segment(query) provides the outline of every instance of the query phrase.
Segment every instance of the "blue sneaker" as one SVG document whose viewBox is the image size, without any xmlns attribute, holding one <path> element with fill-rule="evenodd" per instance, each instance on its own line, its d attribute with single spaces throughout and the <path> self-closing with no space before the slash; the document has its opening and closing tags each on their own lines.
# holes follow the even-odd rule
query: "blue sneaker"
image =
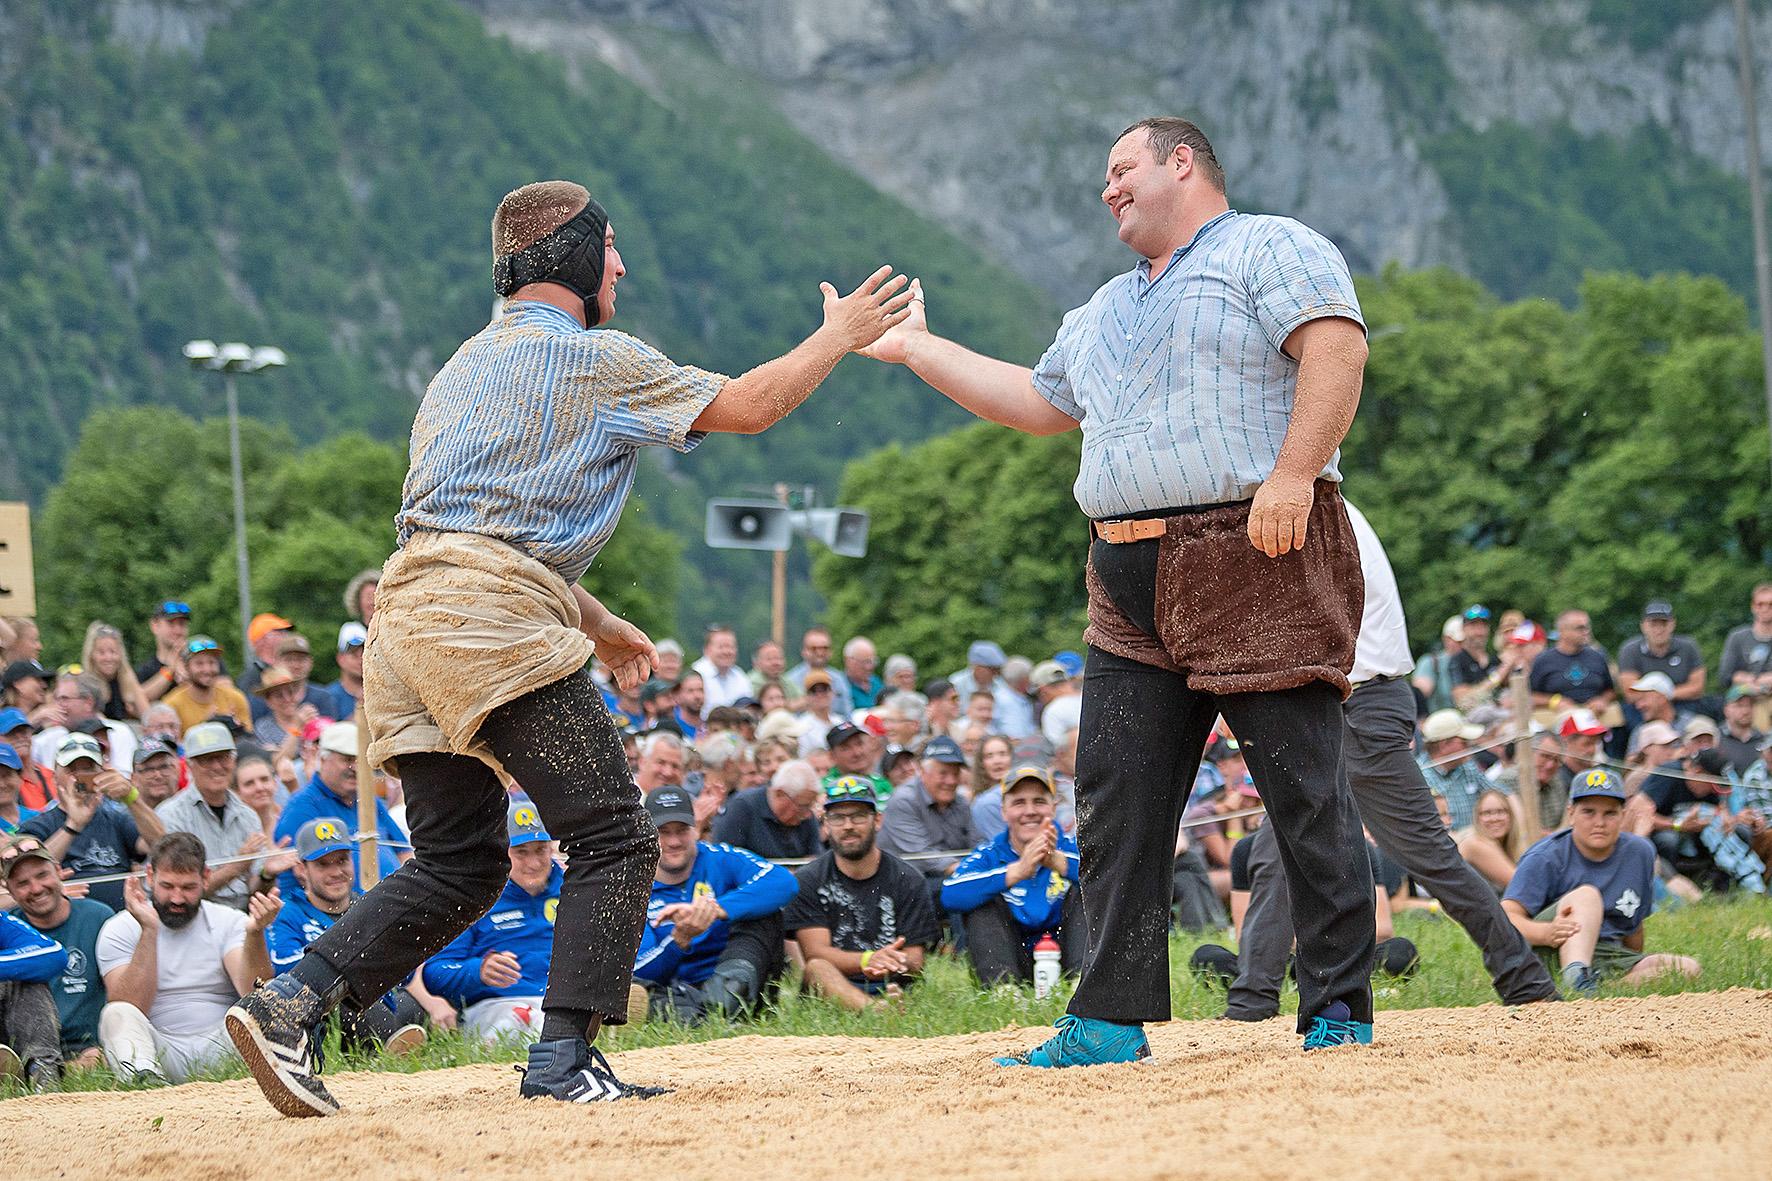
<svg viewBox="0 0 1772 1181">
<path fill-rule="evenodd" d="M 1148 1041 L 1141 1025 L 1127 1025 L 1104 1020 L 1065 1015 L 1055 1023 L 1059 1032 L 1047 1041 L 1021 1055 L 994 1058 L 994 1064 L 1001 1066 L 1026 1066 L 1052 1068 L 1138 1062 L 1151 1056 Z"/>
<path fill-rule="evenodd" d="M 1338 1001 L 1332 1003 L 1312 1019 L 1310 1027 L 1304 1037 L 1303 1047 L 1304 1051 L 1354 1044 L 1371 1044 L 1374 1026 L 1369 1022 L 1356 1022 L 1351 1019 L 1351 1011 L 1345 1003 Z"/>
</svg>

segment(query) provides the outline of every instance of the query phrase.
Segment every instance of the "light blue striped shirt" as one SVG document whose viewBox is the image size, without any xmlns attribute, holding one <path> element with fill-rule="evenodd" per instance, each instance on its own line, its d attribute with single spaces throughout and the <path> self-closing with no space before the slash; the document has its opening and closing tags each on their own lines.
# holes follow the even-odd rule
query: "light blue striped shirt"
<svg viewBox="0 0 1772 1181">
<path fill-rule="evenodd" d="M 1048 402 L 1083 425 L 1082 461 L 1073 492 L 1084 513 L 1097 519 L 1150 510 L 1246 500 L 1272 472 L 1290 421 L 1299 365 L 1280 350 L 1291 331 L 1311 319 L 1334 316 L 1363 322 L 1347 266 L 1334 244 L 1294 219 L 1229 211 L 1202 226 L 1153 283 L 1147 260 L 1101 287 L 1086 305 L 1067 314 L 1054 342 L 1034 370 L 1034 386 Z M 1321 475 L 1339 481 L 1338 450 Z"/>
<path fill-rule="evenodd" d="M 646 343 L 616 330 L 586 329 L 567 313 L 542 302 L 518 301 L 460 348 L 431 381 L 415 419 L 397 534 L 400 545 L 417 531 L 476 533 L 507 542 L 558 573 L 569 585 L 577 582 L 614 531 L 636 475 L 638 448 L 659 444 L 687 453 L 705 436 L 689 427 L 729 378 L 673 362 Z"/>
</svg>

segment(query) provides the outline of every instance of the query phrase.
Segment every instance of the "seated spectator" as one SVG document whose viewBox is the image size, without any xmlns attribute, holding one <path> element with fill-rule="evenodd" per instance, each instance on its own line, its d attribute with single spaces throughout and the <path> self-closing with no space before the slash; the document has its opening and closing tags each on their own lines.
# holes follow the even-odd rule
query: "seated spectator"
<svg viewBox="0 0 1772 1181">
<path fill-rule="evenodd" d="M 895 746 L 888 746 L 881 759 L 880 773 L 895 790 L 915 776 L 917 768 L 918 756 L 914 748 Z"/>
<path fill-rule="evenodd" d="M 135 668 L 136 678 L 149 702 L 158 702 L 172 689 L 183 674 L 182 665 L 184 648 L 189 636 L 190 608 L 187 603 L 177 600 L 164 600 L 156 604 L 150 618 L 150 629 L 155 639 L 155 652 Z"/>
<path fill-rule="evenodd" d="M 981 742 L 991 734 L 999 732 L 994 719 L 996 708 L 996 698 L 987 690 L 975 690 L 967 698 L 965 717 L 949 728 L 949 734 L 975 762 Z"/>
<path fill-rule="evenodd" d="M 1006 735 L 990 735 L 981 742 L 973 768 L 970 787 L 972 820 L 975 834 L 982 840 L 990 840 L 1006 830 L 1002 797 L 1004 779 L 1014 764 L 1014 745 Z"/>
<path fill-rule="evenodd" d="M 106 691 L 106 700 L 101 713 L 111 721 L 124 722 L 142 717 L 148 705 L 148 700 L 129 662 L 121 633 L 115 626 L 95 620 L 87 628 L 80 663 L 89 673 L 97 678 Z"/>
<path fill-rule="evenodd" d="M 1059 833 L 1054 822 L 1056 799 L 1049 772 L 1032 764 L 1008 771 L 1001 788 L 1001 811 L 1007 827 L 972 851 L 942 883 L 942 908 L 964 916 L 967 954 L 979 980 L 987 987 L 1006 982 L 1033 982 L 1033 945 L 1045 933 L 1059 942 L 1063 970 L 1073 974 L 1080 971 L 1087 944 L 1079 907 L 1067 907 L 1067 899 L 1078 876 L 1078 855 L 1074 840 Z M 1078 917 L 1067 923 L 1067 909 Z"/>
<path fill-rule="evenodd" d="M 1694 705 L 1705 693 L 1706 670 L 1700 649 L 1689 637 L 1676 635 L 1676 622 L 1671 603 L 1656 599 L 1645 606 L 1640 624 L 1640 635 L 1627 640 L 1619 649 L 1618 669 L 1627 681 L 1639 681 L 1650 674 L 1659 673 L 1667 678 L 1672 691 L 1669 696 L 1677 707 Z"/>
<path fill-rule="evenodd" d="M 799 719 L 802 724 L 798 754 L 803 758 L 811 749 L 822 748 L 824 736 L 838 721 L 836 699 L 837 681 L 827 669 L 812 669 L 805 673 L 802 681 L 804 701 Z"/>
<path fill-rule="evenodd" d="M 9 912 L 0 911 L 0 1080 L 13 1080 L 23 1076 L 35 1092 L 59 1090 L 63 1064 L 58 1015 L 48 984 L 65 970 L 68 954 L 64 947 Z"/>
<path fill-rule="evenodd" d="M 462 1007 L 463 1029 L 488 1043 L 518 1039 L 531 1040 L 539 1036 L 563 873 L 555 858 L 555 846 L 531 802 L 515 798 L 506 809 L 510 875 L 497 903 L 422 967 L 422 983 L 435 996 Z"/>
<path fill-rule="evenodd" d="M 926 683 L 922 691 L 925 701 L 924 733 L 925 737 L 944 734 L 952 736 L 952 730 L 959 718 L 962 703 L 959 693 L 946 678 L 937 678 Z"/>
<path fill-rule="evenodd" d="M 356 723 L 333 723 L 320 734 L 318 765 L 309 783 L 291 795 L 279 819 L 274 834 L 276 844 L 292 843 L 299 829 L 313 819 L 330 818 L 343 822 L 347 831 L 357 831 L 356 811 L 359 788 L 357 762 L 359 739 Z M 378 798 L 375 803 L 377 815 L 379 877 L 384 879 L 393 874 L 411 855 L 410 843 L 404 830 L 395 823 L 385 802 Z M 284 896 L 292 894 L 300 887 L 292 871 L 285 870 L 276 881 Z M 353 861 L 358 870 L 357 889 L 363 888 L 358 850 L 353 846 Z"/>
<path fill-rule="evenodd" d="M 1566 610 L 1557 617 L 1556 644 L 1542 652 L 1532 663 L 1528 680 L 1535 705 L 1560 713 L 1567 703 L 1584 707 L 1599 715 L 1616 704 L 1617 693 L 1605 651 L 1591 642 L 1591 622 L 1585 610 Z"/>
<path fill-rule="evenodd" d="M 1738 821 L 1731 809 L 1732 784 L 1724 757 L 1715 749 L 1695 750 L 1688 744 L 1681 757 L 1657 766 L 1626 805 L 1626 830 L 1650 838 L 1658 854 L 1679 873 L 1713 889 L 1723 890 L 1736 883 L 1755 893 L 1763 892 L 1766 863 L 1760 849 L 1772 855 L 1772 837 L 1762 838 L 1763 829 Z"/>
<path fill-rule="evenodd" d="M 37 813 L 47 809 L 55 800 L 55 782 L 53 773 L 35 761 L 33 753 L 34 730 L 22 710 L 10 706 L 0 710 L 0 739 L 14 751 L 20 763 L 20 780 L 19 801 L 21 806 Z"/>
<path fill-rule="evenodd" d="M 341 917 L 356 898 L 349 832 L 335 819 L 315 819 L 303 825 L 296 836 L 291 867 L 301 890 L 287 898 L 265 936 L 273 971 L 285 972 L 301 960 L 307 948 Z M 429 994 L 416 972 L 409 983 L 414 988 L 398 987 L 362 1011 L 345 1004 L 337 1012 L 345 1048 L 380 1047 L 395 1055 L 412 1053 L 427 1041 L 422 1022 L 427 1007 L 443 1027 L 455 1026 L 455 1011 L 449 1003 Z"/>
<path fill-rule="evenodd" d="M 256 742 L 274 754 L 293 758 L 297 752 L 301 735 L 308 724 L 322 715 L 318 706 L 302 701 L 303 685 L 292 673 L 280 666 L 273 666 L 261 675 L 258 693 L 260 701 L 254 703 L 255 718 L 252 730 Z"/>
<path fill-rule="evenodd" d="M 1697 714 L 1686 718 L 1681 728 L 1681 736 L 1689 755 L 1705 750 L 1715 749 L 1719 743 L 1721 732 L 1712 719 L 1702 714 Z"/>
<path fill-rule="evenodd" d="M 204 721 L 218 717 L 230 718 L 241 727 L 251 724 L 252 712 L 248 700 L 240 689 L 226 682 L 223 676 L 223 648 L 212 638 L 199 635 L 191 638 L 185 646 L 184 681 L 161 699 L 178 713 L 182 729 L 186 731 Z"/>
<path fill-rule="evenodd" d="M 710 833 L 715 819 L 724 808 L 727 800 L 744 788 L 748 750 L 743 741 L 734 731 L 715 734 L 704 740 L 700 747 L 703 769 L 701 788 L 693 794 L 698 838 Z"/>
<path fill-rule="evenodd" d="M 635 986 L 645 992 L 651 1015 L 695 1026 L 712 1013 L 732 1019 L 753 1011 L 786 968 L 782 911 L 798 891 L 793 874 L 741 849 L 698 841 L 695 831 L 695 811 L 689 796 L 679 788 L 663 787 L 648 794 L 644 804 L 659 833 L 660 854 L 634 971 Z"/>
<path fill-rule="evenodd" d="M 1682 726 L 1690 715 L 1676 709 L 1673 699 L 1675 686 L 1665 673 L 1653 672 L 1629 682 L 1628 689 L 1632 706 L 1643 721 L 1661 721 L 1678 728 Z"/>
<path fill-rule="evenodd" d="M 709 711 L 720 706 L 729 706 L 743 698 L 752 697 L 755 691 L 751 679 L 738 665 L 739 648 L 736 633 L 729 627 L 714 624 L 705 631 L 702 656 L 690 667 L 702 676 L 705 692 L 705 708 Z"/>
<path fill-rule="evenodd" d="M 108 763 L 112 769 L 127 775 L 132 768 L 136 737 L 127 724 L 106 720 L 101 713 L 107 694 L 99 680 L 91 674 L 67 672 L 56 677 L 54 701 L 61 711 L 61 723 L 40 729 L 33 743 L 33 758 L 39 764 L 49 764 L 71 733 L 94 733 L 101 726 L 107 737 L 102 744 L 108 752 Z"/>
<path fill-rule="evenodd" d="M 156 810 L 179 791 L 181 767 L 178 751 L 174 746 L 156 737 L 144 735 L 138 744 L 134 757 L 135 767 L 132 783 L 147 806 Z"/>
<path fill-rule="evenodd" d="M 282 811 L 277 799 L 279 785 L 268 757 L 255 753 L 236 757 L 235 792 L 255 814 L 270 846 L 276 845 L 274 832 Z"/>
<path fill-rule="evenodd" d="M 853 776 L 870 782 L 883 804 L 892 794 L 895 786 L 883 777 L 875 773 L 876 759 L 874 755 L 876 740 L 860 727 L 849 721 L 840 721 L 826 732 L 826 746 L 832 757 L 832 769 L 822 777 L 824 785 L 844 776 Z"/>
<path fill-rule="evenodd" d="M 894 692 L 887 697 L 877 712 L 886 728 L 885 737 L 888 745 L 908 749 L 916 745 L 921 735 L 928 701 L 918 692 Z"/>
<path fill-rule="evenodd" d="M 106 1000 L 103 982 L 97 967 L 96 946 L 100 930 L 113 912 L 92 898 L 69 898 L 61 871 L 39 837 L 24 836 L 0 847 L 0 881 L 17 905 L 19 916 L 41 935 L 61 945 L 67 956 L 66 965 L 46 982 L 54 1003 L 60 1030 L 61 1061 L 68 1070 L 90 1070 L 101 1061 L 98 1034 L 99 1014 Z"/>
<path fill-rule="evenodd" d="M 854 1012 L 896 998 L 922 973 L 926 951 L 939 939 L 940 929 L 925 881 L 911 866 L 879 848 L 876 841 L 880 826 L 877 797 L 866 783 L 844 779 L 831 784 L 824 792 L 824 830 L 831 850 L 797 871 L 797 893 L 784 915 L 785 930 L 795 938 L 804 963 L 805 988 Z"/>
<path fill-rule="evenodd" d="M 703 732 L 703 711 L 705 707 L 705 683 L 699 673 L 690 670 L 684 672 L 675 684 L 673 711 L 670 716 L 676 730 L 688 741 L 692 743 L 698 740 Z"/>
<path fill-rule="evenodd" d="M 851 688 L 845 676 L 829 664 L 832 648 L 832 636 L 828 629 L 815 625 L 803 634 L 802 647 L 802 661 L 784 674 L 790 698 L 807 698 L 812 687 L 807 678 L 814 673 L 830 678 L 834 699 L 846 708 L 851 695 Z M 821 734 L 831 724 L 826 721 L 817 728 Z"/>
<path fill-rule="evenodd" d="M 180 1081 L 237 1057 L 222 1027 L 227 1009 L 260 980 L 273 976 L 262 933 L 278 909 L 275 894 L 255 896 L 250 914 L 203 900 L 207 876 L 202 843 L 190 833 L 171 833 L 156 842 L 148 859 L 147 887 L 136 877 L 125 883 L 125 910 L 111 917 L 100 931 L 95 951 L 107 998 L 99 1019 L 99 1037 L 105 1059 L 116 1076 L 126 1083 Z"/>
<path fill-rule="evenodd" d="M 175 749 L 182 738 L 183 726 L 177 711 L 162 702 L 154 702 L 144 713 L 141 724 L 142 736 L 157 738 Z"/>
<path fill-rule="evenodd" d="M 756 711 L 762 718 L 776 712 L 790 713 L 790 700 L 785 690 L 779 684 L 769 683 L 756 693 Z"/>
<path fill-rule="evenodd" d="M 18 832 L 21 825 L 36 816 L 38 812 L 20 805 L 20 793 L 23 765 L 16 752 L 10 745 L 0 744 L 0 837 L 8 837 Z"/>
<path fill-rule="evenodd" d="M 754 750 L 755 762 L 755 773 L 763 785 L 769 783 L 782 765 L 797 758 L 798 740 L 797 732 L 789 737 L 763 737 L 763 727 L 760 725 Z M 790 725 L 797 727 L 798 722 L 789 715 L 783 714 L 777 716 L 785 718 Z"/>
<path fill-rule="evenodd" d="M 1720 682 L 1724 687 L 1743 686 L 1755 695 L 1755 726 L 1761 729 L 1772 729 L 1772 582 L 1762 582 L 1754 587 L 1750 598 L 1751 622 L 1731 630 L 1727 635 L 1719 668 Z"/>
<path fill-rule="evenodd" d="M 382 571 L 378 566 L 358 571 L 347 583 L 343 596 L 344 604 L 350 617 L 367 627 L 372 621 L 375 610 L 375 602 Z"/>
<path fill-rule="evenodd" d="M 924 876 L 932 900 L 939 897 L 941 882 L 956 869 L 961 857 L 978 843 L 968 804 L 958 798 L 959 781 L 967 763 L 953 739 L 935 737 L 924 748 L 919 775 L 894 792 L 883 809 L 879 837 L 880 848 L 895 857 L 909 860 Z"/>
<path fill-rule="evenodd" d="M 1495 888 L 1498 896 L 1504 893 L 1512 878 L 1519 859 L 1526 847 L 1525 826 L 1517 798 L 1497 789 L 1489 789 L 1478 796 L 1474 811 L 1474 822 L 1470 827 L 1454 834 L 1461 856 Z"/>
<path fill-rule="evenodd" d="M 1442 626 L 1440 650 L 1423 654 L 1417 661 L 1411 679 L 1420 699 L 1425 701 L 1427 711 L 1434 712 L 1454 707 L 1451 661 L 1462 648 L 1464 622 L 1461 614 L 1449 617 Z"/>
<path fill-rule="evenodd" d="M 1723 710 L 1723 720 L 1718 745 L 1736 774 L 1746 774 L 1759 760 L 1759 749 L 1766 735 L 1753 726 L 1754 692 L 1746 686 L 1736 685 L 1728 689 Z"/>
<path fill-rule="evenodd" d="M 185 750 L 193 787 L 163 802 L 156 811 L 166 831 L 195 834 L 204 847 L 206 861 L 216 862 L 242 855 L 266 852 L 270 847 L 257 814 L 233 791 L 236 751 L 234 739 L 223 724 L 208 721 L 192 728 L 186 736 Z M 263 867 L 262 860 L 219 865 L 206 875 L 206 899 L 244 911 L 255 879 Z M 265 676 L 276 676 L 280 670 L 272 669 Z"/>
<path fill-rule="evenodd" d="M 771 707 L 765 697 L 765 690 L 772 686 L 783 694 L 782 708 L 790 706 L 800 693 L 786 675 L 785 655 L 781 645 L 772 640 L 764 640 L 755 647 L 753 654 L 753 664 L 748 676 L 753 694 L 766 714 Z"/>
<path fill-rule="evenodd" d="M 1424 777 L 1431 792 L 1447 800 L 1453 829 L 1468 828 L 1472 822 L 1477 797 L 1490 787 L 1491 783 L 1471 758 L 1468 745 L 1482 736 L 1484 728 L 1468 723 L 1459 711 L 1449 709 L 1431 713 L 1422 724 L 1424 756 L 1421 760 Z"/>
<path fill-rule="evenodd" d="M 1474 604 L 1461 612 L 1460 646 L 1448 655 L 1447 670 L 1451 685 L 1452 707 L 1466 712 L 1490 699 L 1496 686 L 1493 676 L 1500 662 L 1489 648 L 1492 614 L 1483 604 Z"/>
<path fill-rule="evenodd" d="M 714 841 L 749 851 L 764 859 L 787 860 L 816 857 L 820 849 L 819 825 L 814 816 L 820 793 L 818 772 L 804 760 L 790 760 L 776 771 L 769 785 L 740 792 L 729 799 L 725 811 L 715 819 L 712 830 Z"/>
<path fill-rule="evenodd" d="M 353 621 L 341 625 L 336 644 L 335 660 L 339 673 L 339 680 L 321 689 L 328 702 L 319 708 L 319 714 L 340 721 L 348 720 L 353 717 L 363 695 L 363 653 L 367 638 L 367 630 L 364 624 Z"/>
<path fill-rule="evenodd" d="M 678 734 L 664 729 L 643 736 L 640 740 L 640 759 L 635 781 L 643 794 L 661 786 L 682 784 L 685 770 L 685 744 Z"/>
<path fill-rule="evenodd" d="M 848 708 L 845 712 L 871 708 L 877 704 L 885 684 L 875 671 L 878 659 L 876 646 L 866 636 L 854 636 L 843 645 L 844 678 L 849 684 Z"/>
<path fill-rule="evenodd" d="M 102 753 L 95 739 L 81 734 L 68 737 L 56 755 L 57 803 L 21 826 L 20 833 L 41 837 L 49 851 L 76 880 L 119 873 L 147 856 L 150 846 L 164 834 L 158 817 L 142 800 L 126 778 L 102 766 Z M 94 886 L 90 895 L 112 909 L 121 909 L 125 898 L 122 883 L 112 882 Z"/>
<path fill-rule="evenodd" d="M 1617 778 L 1601 767 L 1579 775 L 1572 786 L 1567 827 L 1538 842 L 1523 855 L 1502 901 L 1509 918 L 1552 970 L 1560 969 L 1565 989 L 1591 997 L 1607 978 L 1634 985 L 1671 971 L 1696 978 L 1701 966 L 1689 956 L 1644 954 L 1644 922 L 1653 909 L 1656 853 L 1649 841 L 1622 830 L 1625 793 Z"/>
<path fill-rule="evenodd" d="M 673 685 L 682 677 L 685 653 L 681 644 L 673 638 L 668 637 L 657 642 L 655 649 L 657 656 L 655 664 L 655 673 L 661 679 Z"/>
</svg>

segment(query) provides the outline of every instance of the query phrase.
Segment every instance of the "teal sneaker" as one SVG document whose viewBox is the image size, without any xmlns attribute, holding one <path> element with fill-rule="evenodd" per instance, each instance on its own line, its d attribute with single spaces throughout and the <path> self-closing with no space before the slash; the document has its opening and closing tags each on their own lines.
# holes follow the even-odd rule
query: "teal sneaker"
<svg viewBox="0 0 1772 1181">
<path fill-rule="evenodd" d="M 1345 1003 L 1337 1001 L 1328 1006 L 1312 1019 L 1310 1027 L 1304 1036 L 1303 1047 L 1305 1051 L 1354 1044 L 1371 1044 L 1374 1026 L 1369 1022 L 1356 1022 L 1351 1019 L 1351 1011 Z"/>
<path fill-rule="evenodd" d="M 1150 1057 L 1149 1043 L 1141 1025 L 1127 1025 L 1104 1020 L 1065 1015 L 1055 1023 L 1059 1032 L 1047 1041 L 1021 1055 L 994 1058 L 994 1064 L 1001 1066 L 1026 1066 L 1054 1068 L 1137 1062 Z"/>
</svg>

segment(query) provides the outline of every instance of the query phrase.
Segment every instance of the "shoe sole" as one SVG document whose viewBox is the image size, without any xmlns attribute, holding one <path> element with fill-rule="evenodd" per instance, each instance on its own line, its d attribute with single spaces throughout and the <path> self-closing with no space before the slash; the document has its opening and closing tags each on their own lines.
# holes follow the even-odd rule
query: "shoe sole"
<svg viewBox="0 0 1772 1181">
<path fill-rule="evenodd" d="M 17 1053 L 7 1046 L 0 1046 L 0 1079 L 23 1082 L 25 1074 L 23 1064 Z"/>
<path fill-rule="evenodd" d="M 226 1013 L 224 1023 L 227 1033 L 265 1097 L 279 1113 L 292 1118 L 307 1118 L 334 1115 L 341 1109 L 335 1104 L 327 1104 L 294 1081 L 280 1064 L 257 1021 L 248 1013 L 236 1007 Z"/>
<path fill-rule="evenodd" d="M 403 1056 L 414 1053 L 427 1043 L 428 1035 L 422 1026 L 412 1024 L 401 1028 L 388 1037 L 382 1047 L 385 1052 L 394 1056 Z"/>
<path fill-rule="evenodd" d="M 631 984 L 627 1004 L 627 1021 L 629 1025 L 641 1025 L 649 1018 L 650 996 L 645 987 L 637 984 Z"/>
</svg>

